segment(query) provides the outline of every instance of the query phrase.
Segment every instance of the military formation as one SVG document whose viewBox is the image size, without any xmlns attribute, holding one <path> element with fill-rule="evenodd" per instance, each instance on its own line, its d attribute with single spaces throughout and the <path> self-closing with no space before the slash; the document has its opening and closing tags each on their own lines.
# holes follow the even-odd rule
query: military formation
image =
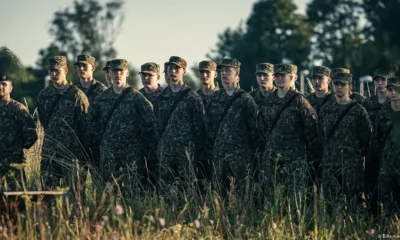
<svg viewBox="0 0 400 240">
<path fill-rule="evenodd" d="M 161 69 L 159 64 L 152 62 L 143 64 L 139 73 L 144 88 L 138 90 L 126 83 L 129 76 L 128 62 L 124 59 L 109 60 L 103 69 L 106 81 L 105 85 L 94 79 L 93 74 L 96 68 L 95 58 L 87 55 L 79 55 L 75 64 L 80 81 L 76 84 L 67 81 L 67 60 L 65 56 L 54 56 L 49 59 L 48 72 L 53 84 L 40 92 L 37 107 L 38 118 L 44 130 L 44 138 L 41 162 L 41 172 L 46 186 L 54 187 L 64 179 L 68 179 L 76 164 L 87 166 L 106 180 L 127 170 L 134 171 L 138 174 L 136 180 L 144 183 L 151 182 L 163 189 L 172 185 L 191 181 L 195 178 L 208 180 L 215 179 L 219 185 L 214 187 L 226 192 L 231 188 L 232 179 L 240 193 L 248 177 L 261 184 L 266 192 L 274 193 L 278 186 L 284 186 L 287 192 L 314 184 L 321 186 L 327 199 L 333 201 L 344 196 L 348 201 L 358 203 L 365 200 L 366 196 L 384 203 L 389 208 L 399 201 L 400 175 L 400 149 L 396 133 L 400 131 L 395 123 L 400 116 L 400 79 L 392 72 L 378 69 L 373 76 L 376 94 L 366 99 L 353 91 L 353 77 L 349 69 L 314 66 L 311 74 L 314 91 L 306 97 L 295 89 L 297 78 L 297 65 L 260 63 L 255 66 L 255 75 L 259 88 L 249 93 L 239 88 L 241 64 L 237 59 L 224 59 L 218 64 L 212 61 L 201 61 L 198 66 L 201 88 L 197 91 L 189 87 L 183 80 L 187 70 L 187 62 L 182 57 L 172 56 L 164 65 L 164 76 L 167 84 L 166 88 L 160 87 Z M 7 73 L 2 73 L 0 81 L 0 119 L 1 123 L 0 166 L 3 174 L 9 171 L 10 162 L 24 162 L 24 149 L 30 148 L 37 140 L 36 125 L 23 105 L 11 99 L 12 79 Z M 215 83 L 219 73 L 222 86 Z"/>
</svg>

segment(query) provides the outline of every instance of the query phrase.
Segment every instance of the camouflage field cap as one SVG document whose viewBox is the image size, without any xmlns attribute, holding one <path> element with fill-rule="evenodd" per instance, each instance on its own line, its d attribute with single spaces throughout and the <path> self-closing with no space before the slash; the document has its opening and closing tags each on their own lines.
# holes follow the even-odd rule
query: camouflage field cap
<svg viewBox="0 0 400 240">
<path fill-rule="evenodd" d="M 67 66 L 67 58 L 64 56 L 53 56 L 48 59 L 49 65 L 48 69 L 57 69 L 66 68 Z"/>
<path fill-rule="evenodd" d="M 137 74 L 144 73 L 152 73 L 159 74 L 160 72 L 160 67 L 157 63 L 151 62 L 147 62 L 149 63 L 146 63 L 142 65 L 141 66 L 141 71 Z"/>
<path fill-rule="evenodd" d="M 325 76 L 330 77 L 331 75 L 331 69 L 327 67 L 323 66 L 314 66 L 312 69 L 312 76 Z"/>
<path fill-rule="evenodd" d="M 283 64 L 278 64 L 274 65 L 274 74 L 297 74 L 297 69 L 298 69 L 296 65 L 290 64 L 285 64 L 281 63 Z"/>
<path fill-rule="evenodd" d="M 383 79 L 387 79 L 389 74 L 388 73 L 383 71 L 384 70 L 378 69 L 376 70 L 375 70 L 373 75 L 373 79 L 380 77 L 385 78 Z"/>
<path fill-rule="evenodd" d="M 273 75 L 274 71 L 274 65 L 270 63 L 260 63 L 256 65 L 256 70 L 255 74 L 260 73 L 272 73 Z"/>
<path fill-rule="evenodd" d="M 107 61 L 104 68 L 103 67 L 103 71 L 105 71 L 109 69 L 110 68 L 111 60 L 110 60 L 108 61 Z"/>
<path fill-rule="evenodd" d="M 94 67 L 95 65 L 95 58 L 93 56 L 87 55 L 79 55 L 78 54 L 77 59 L 74 65 L 76 65 L 80 63 L 89 64 L 93 65 Z"/>
<path fill-rule="evenodd" d="M 389 76 L 391 77 L 388 77 L 387 81 L 387 85 L 386 87 L 394 86 L 395 87 L 400 87 L 400 81 L 399 77 L 393 76 Z"/>
<path fill-rule="evenodd" d="M 187 65 L 187 64 L 186 60 L 180 57 L 176 56 L 171 56 L 169 59 L 168 63 L 167 61 L 166 63 L 167 67 L 169 65 L 175 65 L 180 67 L 186 69 Z"/>
<path fill-rule="evenodd" d="M 217 65 L 214 61 L 204 60 L 206 61 L 201 61 L 199 64 L 199 69 L 197 70 L 201 70 L 216 71 L 217 69 Z"/>
<path fill-rule="evenodd" d="M 341 73 L 349 73 L 350 75 L 350 70 L 345 68 L 334 68 L 331 72 L 331 77 L 333 80 L 336 76 L 336 74 Z"/>
<path fill-rule="evenodd" d="M 332 78 L 333 82 L 340 82 L 345 83 L 352 84 L 352 74 L 348 73 L 336 73 L 334 78 Z"/>
<path fill-rule="evenodd" d="M 236 69 L 240 69 L 241 64 L 238 60 L 234 59 L 226 58 L 221 61 L 221 63 L 216 67 L 219 69 L 223 67 L 231 67 Z"/>
<path fill-rule="evenodd" d="M 123 70 L 128 69 L 128 64 L 127 60 L 123 59 L 113 59 L 115 60 L 111 60 L 110 65 L 110 69 L 113 70 Z"/>
<path fill-rule="evenodd" d="M 8 75 L 4 74 L 0 74 L 0 81 L 8 81 L 12 82 L 12 78 Z"/>
</svg>

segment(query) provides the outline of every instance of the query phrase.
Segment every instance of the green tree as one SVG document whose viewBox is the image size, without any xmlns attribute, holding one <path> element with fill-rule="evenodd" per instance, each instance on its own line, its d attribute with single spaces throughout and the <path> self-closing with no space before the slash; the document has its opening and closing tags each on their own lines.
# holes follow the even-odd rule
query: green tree
<svg viewBox="0 0 400 240">
<path fill-rule="evenodd" d="M 308 57 L 311 50 L 311 39 L 312 29 L 305 16 L 296 12 L 297 7 L 292 0 L 260 0 L 253 5 L 252 11 L 245 25 L 241 24 L 235 29 L 228 28 L 218 36 L 219 40 L 215 48 L 208 56 L 210 58 L 218 62 L 225 57 L 237 58 L 242 64 L 240 86 L 246 90 L 250 90 L 251 86 L 257 86 L 256 80 L 254 74 L 256 64 L 262 62 L 279 63 L 284 62 L 296 64 L 301 68 L 307 67 L 309 61 Z"/>
</svg>

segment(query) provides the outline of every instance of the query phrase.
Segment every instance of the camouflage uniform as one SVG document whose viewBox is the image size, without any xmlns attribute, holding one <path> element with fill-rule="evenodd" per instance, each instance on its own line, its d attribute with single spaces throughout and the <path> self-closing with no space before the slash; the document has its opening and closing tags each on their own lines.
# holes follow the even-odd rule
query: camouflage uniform
<svg viewBox="0 0 400 240">
<path fill-rule="evenodd" d="M 69 173 L 65 173 L 61 165 L 70 165 L 72 159 L 78 159 L 82 160 L 85 156 L 84 152 L 85 134 L 87 124 L 86 117 L 89 105 L 89 101 L 84 93 L 69 82 L 65 89 L 61 90 L 56 88 L 52 85 L 42 90 L 39 94 L 37 107 L 39 119 L 44 129 L 44 138 L 42 156 L 42 172 L 50 174 L 61 174 L 61 176 Z M 62 56 L 56 56 L 49 59 L 50 65 L 49 69 L 59 69 L 67 66 L 66 57 Z M 60 99 L 55 106 L 57 99 Z M 56 182 L 50 182 L 54 184 Z"/>
<path fill-rule="evenodd" d="M 380 200 L 384 205 L 387 214 L 390 214 L 394 203 L 400 204 L 400 146 L 399 139 L 400 127 L 398 123 L 400 122 L 400 112 L 395 112 L 392 108 L 390 104 L 385 104 L 379 113 L 377 121 L 377 132 L 376 130 L 377 147 L 383 149 L 380 156 L 380 166 L 378 182 L 379 186 L 379 192 Z M 400 82 L 397 78 L 389 77 L 387 86 L 395 86 L 399 91 L 400 87 Z"/>
<path fill-rule="evenodd" d="M 197 90 L 197 92 L 202 99 L 204 107 L 206 109 L 212 98 L 212 97 L 219 89 L 218 85 L 215 85 L 214 89 L 211 91 L 213 91 L 212 94 L 207 95 L 203 93 L 202 89 Z M 199 63 L 199 71 L 204 70 L 212 71 L 216 71 L 217 66 L 215 62 L 211 61 L 203 61 Z"/>
<path fill-rule="evenodd" d="M 150 63 L 146 63 L 141 66 L 141 72 L 137 73 L 139 74 L 143 72 L 144 73 L 154 73 L 158 75 L 160 74 L 160 67 L 159 65 L 155 63 L 149 62 Z M 156 103 L 156 99 L 158 95 L 159 94 L 160 94 L 164 88 L 159 85 L 158 84 L 158 88 L 155 92 L 149 93 L 146 92 L 144 87 L 139 90 L 146 98 L 148 100 L 153 104 L 153 107 Z"/>
<path fill-rule="evenodd" d="M 334 94 L 329 91 L 328 91 L 324 97 L 319 97 L 314 93 L 312 93 L 306 97 L 306 98 L 315 110 L 318 115 L 319 111 L 323 105 L 330 101 L 334 99 Z M 314 66 L 312 70 L 312 76 L 326 76 L 330 77 L 331 75 L 331 71 L 328 67 L 322 66 Z"/>
<path fill-rule="evenodd" d="M 187 178 L 187 174 L 189 169 L 189 162 L 193 163 L 193 155 L 196 157 L 195 162 L 200 157 L 204 147 L 205 138 L 204 107 L 199 95 L 189 87 L 185 85 L 181 91 L 173 92 L 170 87 L 166 87 L 158 96 L 156 100 L 157 104 L 155 108 L 156 121 L 159 143 L 157 147 L 157 155 L 160 163 L 159 172 L 161 180 L 168 184 L 172 182 L 175 178 Z M 178 57 L 171 57 L 167 64 L 174 64 L 186 69 L 186 61 Z M 183 93 L 183 91 L 189 91 L 176 106 L 171 114 L 172 105 Z"/>
<path fill-rule="evenodd" d="M 354 100 L 358 103 L 362 105 L 366 98 L 358 93 L 354 92 L 351 92 L 350 97 L 349 95 L 350 99 Z"/>
<path fill-rule="evenodd" d="M 0 175 L 2 176 L 11 169 L 9 163 L 22 163 L 25 159 L 23 149 L 28 149 L 35 143 L 38 138 L 35 125 L 26 107 L 20 103 L 12 99 L 0 107 L 0 160 L 1 158 L 0 167 Z M 1 77 L 0 81 L 11 81 L 11 78 L 7 75 L 0 75 Z"/>
<path fill-rule="evenodd" d="M 295 185 L 302 185 L 303 187 L 307 184 L 308 164 L 318 158 L 320 154 L 316 151 L 318 142 L 317 121 L 316 113 L 304 96 L 293 90 L 289 90 L 283 98 L 278 97 L 278 91 L 275 91 L 266 98 L 265 103 L 260 107 L 258 122 L 259 126 L 264 132 L 266 136 L 266 144 L 262 164 L 264 173 L 263 177 L 268 182 L 267 186 L 271 186 L 276 172 L 278 184 L 279 183 L 291 188 Z M 297 74 L 297 68 L 295 65 L 287 64 L 278 64 L 274 66 L 274 72 L 282 74 Z M 273 128 L 272 124 L 277 115 L 290 100 L 291 102 L 283 111 L 277 121 Z"/>
<path fill-rule="evenodd" d="M 111 173 L 126 172 L 129 168 L 142 175 L 138 178 L 145 176 L 145 159 L 155 160 L 149 156 L 154 153 L 156 144 L 154 125 L 154 117 L 153 108 L 150 102 L 141 94 L 135 89 L 127 85 L 123 93 L 119 94 L 115 93 L 112 87 L 108 89 L 96 98 L 90 112 L 91 124 L 95 124 L 100 129 L 100 168 L 104 177 L 109 178 Z M 111 61 L 110 65 L 111 69 L 127 69 L 128 65 L 127 61 L 123 59 L 116 59 Z M 122 95 L 123 98 L 109 117 L 109 115 L 115 104 Z"/>
<path fill-rule="evenodd" d="M 362 105 L 364 100 L 365 100 L 365 97 L 359 94 L 354 92 L 350 92 L 350 99 L 354 100 L 358 103 Z M 344 73 L 350 74 L 350 70 L 345 68 L 336 68 L 332 70 L 331 76 L 332 80 L 334 77 L 335 79 L 337 74 Z M 349 83 L 352 84 L 352 83 L 353 82 Z"/>
<path fill-rule="evenodd" d="M 324 105 L 321 109 L 319 115 L 321 133 L 323 138 L 324 146 L 324 151 L 322 163 L 322 181 L 324 185 L 328 200 L 337 200 L 340 193 L 346 194 L 349 200 L 355 199 L 360 199 L 363 188 L 363 178 L 364 174 L 363 163 L 363 159 L 369 147 L 372 134 L 372 125 L 366 110 L 354 100 L 350 104 L 354 104 L 345 116 L 340 121 L 329 139 L 329 135 L 338 119 L 349 105 L 344 105 L 338 104 L 335 100 Z M 348 73 L 339 73 L 333 79 L 334 82 L 351 83 L 352 76 Z"/>
<path fill-rule="evenodd" d="M 151 93 L 146 93 L 145 89 L 143 88 L 142 88 L 138 91 L 143 94 L 146 99 L 151 102 L 153 106 L 157 104 L 156 101 L 158 95 L 162 92 L 164 88 L 159 85 L 158 84 L 158 88 L 155 92 Z"/>
</svg>

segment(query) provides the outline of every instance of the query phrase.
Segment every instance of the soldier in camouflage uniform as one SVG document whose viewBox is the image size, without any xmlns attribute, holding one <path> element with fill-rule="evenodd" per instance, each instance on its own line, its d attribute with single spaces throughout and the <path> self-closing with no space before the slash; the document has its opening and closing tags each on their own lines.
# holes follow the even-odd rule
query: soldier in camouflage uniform
<svg viewBox="0 0 400 240">
<path fill-rule="evenodd" d="M 363 104 L 363 102 L 365 99 L 366 98 L 358 93 L 350 91 L 350 99 L 357 101 L 359 104 Z M 350 70 L 345 68 L 336 68 L 332 70 L 331 76 L 332 80 L 334 78 L 336 74 L 342 73 L 346 73 L 350 74 Z"/>
<path fill-rule="evenodd" d="M 208 138 L 212 140 L 213 150 L 213 164 L 216 169 L 216 176 L 222 186 L 225 190 L 229 189 L 229 178 L 233 177 L 240 187 L 241 183 L 249 173 L 250 165 L 254 159 L 254 154 L 255 150 L 254 139 L 256 139 L 256 127 L 257 107 L 252 97 L 241 89 L 239 87 L 240 62 L 235 59 L 224 59 L 218 66 L 221 72 L 221 79 L 224 89 L 219 90 L 213 95 L 206 113 L 208 131 L 207 132 Z"/>
<path fill-rule="evenodd" d="M 267 96 L 263 105 L 260 109 L 258 118 L 260 129 L 263 129 L 266 140 L 265 152 L 262 160 L 263 177 L 265 181 L 266 187 L 269 187 L 282 185 L 288 188 L 306 187 L 307 183 L 308 169 L 309 161 L 311 166 L 312 162 L 320 156 L 317 147 L 318 140 L 317 123 L 317 116 L 315 111 L 303 95 L 291 88 L 294 82 L 297 78 L 297 66 L 290 64 L 276 64 L 274 67 L 274 77 L 277 88 L 277 90 Z M 276 182 L 272 181 L 276 178 Z"/>
<path fill-rule="evenodd" d="M 155 105 L 155 101 L 158 95 L 163 89 L 158 83 L 158 81 L 160 78 L 160 67 L 157 63 L 149 62 L 144 64 L 141 67 L 141 72 L 139 72 L 142 82 L 142 83 L 144 87 L 139 90 L 153 105 L 154 106 Z"/>
<path fill-rule="evenodd" d="M 8 75 L 0 74 L 0 161 L 0 176 L 5 175 L 10 169 L 10 163 L 22 163 L 25 159 L 23 149 L 28 149 L 35 143 L 38 138 L 35 125 L 26 107 L 20 103 L 10 98 L 10 94 L 12 91 L 12 78 Z"/>
<path fill-rule="evenodd" d="M 315 90 L 315 92 L 307 96 L 307 99 L 318 115 L 318 113 L 322 106 L 328 102 L 334 99 L 334 94 L 329 91 L 329 85 L 331 81 L 331 71 L 328 67 L 322 66 L 314 66 L 312 70 L 312 83 Z"/>
<path fill-rule="evenodd" d="M 364 173 L 363 164 L 363 160 L 369 147 L 372 134 L 372 125 L 367 112 L 356 100 L 352 100 L 349 95 L 351 90 L 352 82 L 352 75 L 349 73 L 337 73 L 332 77 L 335 96 L 335 100 L 324 105 L 321 109 L 319 115 L 319 123 L 324 145 L 324 151 L 322 163 L 322 180 L 326 197 L 332 203 L 340 199 L 342 194 L 346 194 L 348 202 L 360 201 L 363 191 Z"/>
<path fill-rule="evenodd" d="M 378 69 L 375 72 L 373 77 L 375 88 L 376 95 L 370 97 L 366 99 L 363 103 L 364 107 L 368 113 L 375 131 L 377 127 L 380 112 L 384 105 L 390 105 L 389 101 L 387 89 L 386 87 L 387 83 L 387 75 L 389 74 Z M 376 208 L 375 193 L 377 186 L 377 180 L 379 172 L 379 157 L 384 146 L 377 146 L 380 141 L 377 137 L 376 132 L 374 131 L 371 146 L 369 150 L 366 158 L 365 167 L 365 183 L 366 191 L 372 199 L 373 203 L 371 204 L 375 212 Z"/>
<path fill-rule="evenodd" d="M 71 171 L 74 164 L 71 160 L 77 159 L 82 160 L 86 160 L 85 146 L 86 116 L 89 105 L 88 97 L 77 87 L 66 80 L 66 75 L 68 71 L 67 64 L 67 60 L 65 56 L 54 56 L 49 59 L 49 65 L 48 70 L 53 84 L 40 92 L 37 107 L 39 119 L 44 129 L 44 138 L 42 154 L 41 170 L 49 185 L 57 184 L 56 180 L 62 177 L 71 177 Z"/>
<path fill-rule="evenodd" d="M 385 213 L 389 215 L 393 210 L 393 206 L 399 206 L 400 202 L 400 144 L 399 139 L 400 127 L 398 123 L 400 122 L 400 81 L 398 77 L 392 76 L 387 78 L 387 87 L 390 100 L 390 104 L 385 104 L 379 112 L 377 122 L 378 123 L 376 133 L 378 141 L 378 147 L 382 147 L 383 149 L 380 159 L 380 168 L 378 181 L 379 189 L 379 199 L 384 205 Z"/>
<path fill-rule="evenodd" d="M 102 174 L 106 179 L 110 178 L 112 173 L 115 175 L 119 173 L 128 173 L 128 168 L 137 174 L 138 179 L 142 179 L 145 182 L 149 173 L 146 173 L 145 160 L 155 160 L 151 155 L 155 153 L 156 140 L 154 126 L 154 117 L 153 108 L 150 102 L 138 91 L 128 85 L 126 80 L 129 75 L 128 64 L 125 59 L 115 59 L 110 62 L 110 74 L 113 85 L 108 89 L 96 98 L 90 112 L 91 124 L 94 124 L 101 129 L 98 136 L 100 139 L 100 167 Z"/>
<path fill-rule="evenodd" d="M 112 82 L 110 74 L 110 62 L 112 61 L 107 61 L 105 67 L 103 69 L 105 75 L 105 79 L 107 83 L 107 87 L 111 87 L 112 86 Z"/>
<path fill-rule="evenodd" d="M 163 190 L 165 185 L 171 184 L 177 180 L 178 182 L 183 179 L 188 179 L 189 167 L 202 156 L 202 152 L 204 148 L 205 138 L 204 109 L 202 101 L 199 95 L 183 82 L 183 77 L 186 72 L 187 63 L 184 59 L 176 56 L 172 56 L 167 63 L 167 73 L 169 80 L 169 86 L 164 89 L 158 96 L 156 101 L 155 112 L 157 123 L 157 128 L 159 143 L 157 149 L 157 155 L 160 163 L 159 167 L 160 183 Z"/>
<path fill-rule="evenodd" d="M 274 65 L 269 63 L 260 63 L 256 65 L 256 70 L 255 74 L 257 79 L 257 81 L 259 88 L 256 89 L 249 93 L 254 98 L 255 102 L 257 105 L 261 105 L 267 95 L 268 94 L 276 90 L 275 86 L 273 84 Z"/>
<path fill-rule="evenodd" d="M 208 105 L 212 96 L 215 92 L 219 90 L 219 87 L 215 84 L 215 80 L 217 76 L 217 65 L 215 62 L 206 60 L 199 63 L 199 67 L 198 69 L 200 77 L 201 87 L 197 92 L 201 97 L 202 98 L 204 107 L 207 108 Z"/>
</svg>

